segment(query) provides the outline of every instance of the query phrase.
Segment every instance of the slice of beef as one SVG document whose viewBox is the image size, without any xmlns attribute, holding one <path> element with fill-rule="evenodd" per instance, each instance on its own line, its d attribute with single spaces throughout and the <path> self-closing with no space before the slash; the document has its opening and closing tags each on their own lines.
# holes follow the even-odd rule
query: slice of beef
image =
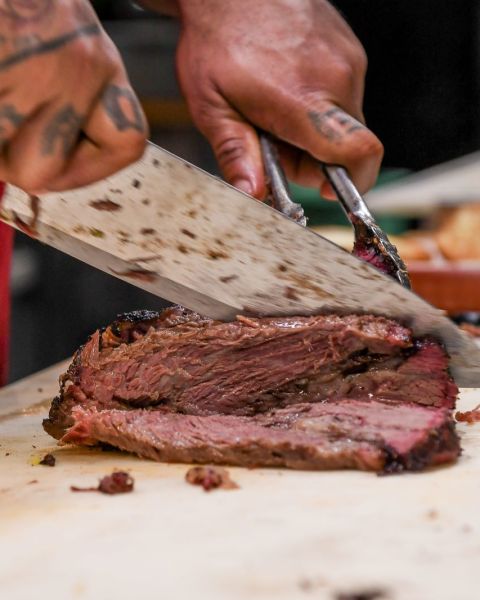
<svg viewBox="0 0 480 600">
<path fill-rule="evenodd" d="M 457 457 L 459 448 L 452 418 L 448 409 L 433 409 L 411 404 L 387 404 L 375 401 L 346 400 L 317 404 L 299 404 L 250 417 L 227 415 L 200 416 L 179 414 L 163 409 L 138 409 L 130 411 L 115 410 L 99 411 L 76 407 L 73 412 L 74 424 L 63 438 L 63 442 L 89 445 L 100 441 L 151 459 L 168 462 L 207 463 L 249 466 L 271 466 L 301 469 L 329 469 L 350 468 L 383 471 L 419 470 L 426 466 L 451 461 Z"/>
<path fill-rule="evenodd" d="M 323 316 L 254 319 L 243 317 L 228 323 L 213 321 L 178 306 L 159 313 L 143 312 L 123 315 L 103 331 L 97 331 L 78 352 L 61 382 L 60 396 L 54 401 L 44 427 L 52 436 L 75 443 L 103 442 L 158 459 L 237 464 L 282 465 L 303 468 L 353 467 L 381 469 L 397 461 L 404 469 L 451 459 L 459 449 L 448 410 L 453 407 L 458 390 L 448 374 L 448 358 L 441 345 L 429 339 L 415 340 L 408 329 L 391 320 L 372 316 Z M 423 439 L 408 437 L 414 430 L 411 421 L 399 422 L 399 430 L 408 442 L 402 451 L 391 443 L 392 432 L 384 430 L 384 437 L 379 437 L 386 423 L 378 423 L 374 440 L 357 411 L 379 411 L 381 419 L 395 409 L 402 420 L 409 414 L 429 415 L 438 420 L 422 429 Z M 292 424 L 300 405 L 311 410 L 318 430 L 318 419 L 335 421 L 342 406 L 359 427 L 356 436 L 339 429 L 339 437 L 332 436 L 331 429 L 314 434 Z M 172 436 L 186 434 L 193 444 L 185 442 L 179 450 L 167 435 L 170 427 Z M 272 434 L 271 443 L 282 447 L 279 456 L 273 461 L 268 440 Z M 221 439 L 232 440 L 233 429 L 246 432 L 237 445 Z M 271 420 L 283 415 L 286 410 L 288 424 L 272 425 Z M 189 431 L 193 422 L 199 430 L 197 441 Z M 412 460 L 419 452 L 429 458 Z M 434 450 L 431 435 L 438 441 Z"/>
</svg>

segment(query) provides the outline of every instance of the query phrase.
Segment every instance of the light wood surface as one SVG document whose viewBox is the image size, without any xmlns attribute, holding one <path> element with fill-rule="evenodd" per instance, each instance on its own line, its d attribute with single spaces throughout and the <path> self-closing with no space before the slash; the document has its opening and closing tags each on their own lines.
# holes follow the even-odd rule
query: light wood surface
<svg viewBox="0 0 480 600">
<path fill-rule="evenodd" d="M 275 470 L 230 469 L 231 477 L 241 485 L 239 490 L 206 493 L 183 482 L 187 466 L 157 464 L 115 452 L 59 447 L 41 430 L 48 400 L 57 392 L 56 380 L 63 367 L 56 366 L 0 392 L 0 587 L 2 599 L 158 600 L 187 599 L 336 599 L 336 594 L 381 587 L 391 600 L 474 600 L 480 597 L 480 426 L 459 425 L 464 453 L 458 464 L 424 473 L 384 477 L 355 472 L 312 473 Z M 135 479 L 135 492 L 121 496 L 71 493 L 70 485 L 90 486 L 115 468 L 129 470 Z M 470 408 L 480 401 L 480 390 L 463 391 L 459 407 Z M 53 469 L 35 464 L 47 452 L 54 452 L 58 463 Z"/>
</svg>

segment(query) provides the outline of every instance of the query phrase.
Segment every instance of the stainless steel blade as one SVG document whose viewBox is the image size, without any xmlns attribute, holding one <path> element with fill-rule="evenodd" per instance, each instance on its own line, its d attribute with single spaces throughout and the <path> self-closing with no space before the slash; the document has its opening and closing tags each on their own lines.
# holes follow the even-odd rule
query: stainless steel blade
<svg viewBox="0 0 480 600">
<path fill-rule="evenodd" d="M 375 269 L 313 232 L 304 228 L 270 208 L 158 147 L 150 144 L 142 160 L 105 181 L 72 192 L 44 195 L 34 204 L 24 192 L 8 186 L 1 208 L 2 219 L 21 229 L 30 229 L 38 239 L 108 273 L 173 302 L 177 302 L 214 318 L 229 319 L 240 313 L 295 315 L 331 311 L 381 314 L 400 320 L 411 327 L 416 335 L 429 334 L 443 340 L 451 356 L 452 371 L 461 386 L 480 386 L 480 349 L 441 312 Z"/>
</svg>

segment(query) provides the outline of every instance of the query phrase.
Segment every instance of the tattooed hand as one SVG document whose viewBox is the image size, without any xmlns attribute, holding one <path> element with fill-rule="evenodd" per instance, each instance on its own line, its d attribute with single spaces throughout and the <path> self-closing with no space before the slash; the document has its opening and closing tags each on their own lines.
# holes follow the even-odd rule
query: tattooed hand
<svg viewBox="0 0 480 600">
<path fill-rule="evenodd" d="M 107 176 L 138 158 L 143 150 L 147 134 L 145 118 L 129 82 L 117 50 L 102 28 L 88 0 L 0 0 L 0 181 L 8 181 L 32 193 L 47 190 L 57 190 L 81 186 Z"/>
<path fill-rule="evenodd" d="M 211 143 L 225 175 L 231 183 L 260 198 L 264 195 L 264 178 L 258 139 L 254 126 L 267 130 L 286 142 L 281 154 L 289 177 L 302 184 L 319 187 L 324 195 L 335 197 L 313 158 L 345 166 L 362 192 L 366 191 L 375 181 L 383 153 L 381 142 L 364 126 L 362 111 L 366 57 L 361 45 L 348 26 L 330 4 L 324 0 L 178 0 L 182 19 L 182 31 L 177 57 L 179 78 L 195 122 Z"/>
</svg>

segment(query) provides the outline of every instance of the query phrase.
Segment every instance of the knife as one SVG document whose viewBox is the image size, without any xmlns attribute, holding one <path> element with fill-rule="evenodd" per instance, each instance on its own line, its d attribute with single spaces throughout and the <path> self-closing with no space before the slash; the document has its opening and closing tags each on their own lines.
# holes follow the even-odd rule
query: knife
<svg viewBox="0 0 480 600">
<path fill-rule="evenodd" d="M 267 315 L 300 315 L 324 312 L 378 314 L 399 320 L 412 328 L 416 336 L 430 335 L 444 342 L 451 358 L 451 370 L 459 386 L 470 387 L 480 385 L 480 350 L 471 339 L 441 312 L 387 276 L 310 230 L 306 229 L 272 208 L 252 198 L 159 147 L 149 144 L 141 160 L 104 181 L 79 189 L 63 193 L 50 193 L 34 198 L 12 186 L 7 186 L 0 208 L 1 220 L 76 258 L 156 295 L 216 319 L 229 320 L 240 314 Z"/>
</svg>

